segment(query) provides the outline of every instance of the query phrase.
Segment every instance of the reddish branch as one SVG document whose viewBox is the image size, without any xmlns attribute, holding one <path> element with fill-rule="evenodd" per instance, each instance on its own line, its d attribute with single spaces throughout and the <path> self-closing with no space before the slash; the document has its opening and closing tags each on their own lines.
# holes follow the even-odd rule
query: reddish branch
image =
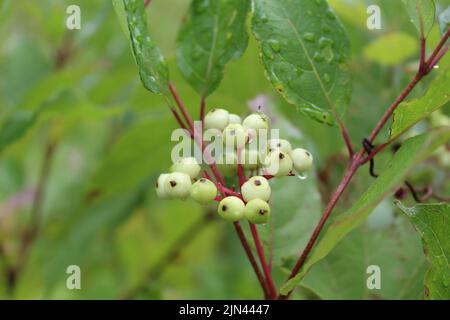
<svg viewBox="0 0 450 320">
<path fill-rule="evenodd" d="M 251 265 L 252 266 L 264 292 L 264 295 L 266 299 L 272 296 L 270 292 L 270 290 L 262 274 L 255 259 L 251 249 L 247 241 L 241 226 L 239 222 L 235 222 L 234 225 L 237 234 L 246 253 Z"/>
<path fill-rule="evenodd" d="M 305 248 L 297 261 L 290 274 L 289 279 L 294 278 L 302 268 L 308 256 L 319 236 L 325 224 L 332 212 L 334 208 L 349 184 L 352 178 L 360 167 L 365 163 L 371 159 L 387 145 L 386 142 L 383 147 L 375 149 L 368 157 L 364 159 L 365 149 L 361 148 L 359 152 L 353 157 L 349 166 L 346 170 L 342 179 L 332 196 L 310 238 Z M 400 104 L 411 92 L 415 87 L 433 68 L 433 67 L 445 53 L 441 51 L 450 36 L 450 28 L 442 38 L 436 48 L 430 56 L 428 60 L 425 59 L 425 50 L 421 50 L 421 63 L 415 76 L 394 102 L 390 106 L 372 131 L 367 140 L 372 143 Z M 292 291 L 285 296 L 280 294 L 279 299 L 287 299 Z M 447 49 L 446 47 L 443 51 Z"/>
</svg>

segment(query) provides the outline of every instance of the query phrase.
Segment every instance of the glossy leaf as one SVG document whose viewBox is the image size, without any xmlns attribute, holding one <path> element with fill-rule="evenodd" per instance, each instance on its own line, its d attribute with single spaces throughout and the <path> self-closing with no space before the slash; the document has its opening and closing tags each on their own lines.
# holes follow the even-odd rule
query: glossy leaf
<svg viewBox="0 0 450 320">
<path fill-rule="evenodd" d="M 412 22 L 420 34 L 423 27 L 423 32 L 425 37 L 427 36 L 433 26 L 435 18 L 435 7 L 434 0 L 402 0 L 410 17 Z"/>
<path fill-rule="evenodd" d="M 399 206 L 408 216 L 422 238 L 425 253 L 427 257 L 430 267 L 425 277 L 425 297 L 429 299 L 437 299 L 450 300 L 450 204 L 442 204 L 421 204 L 408 208 L 400 204 Z"/>
<path fill-rule="evenodd" d="M 314 248 L 309 257 L 297 276 L 287 282 L 280 291 L 286 293 L 293 289 L 300 282 L 311 267 L 326 256 L 336 245 L 340 241 L 352 230 L 362 223 L 379 203 L 388 195 L 392 193 L 394 188 L 401 184 L 408 173 L 413 167 L 425 159 L 435 150 L 450 139 L 450 128 L 442 128 L 408 139 L 397 152 L 394 157 L 388 164 L 386 168 L 370 187 L 353 206 L 352 208 L 336 217 L 335 221 L 331 222 Z"/>
<path fill-rule="evenodd" d="M 405 219 L 397 219 L 393 224 L 381 229 L 373 229 L 367 225 L 363 225 L 354 230 L 333 249 L 329 255 L 315 265 L 306 276 L 301 285 L 312 289 L 323 299 L 416 299 L 423 298 L 423 281 L 426 269 L 426 263 L 421 246 L 420 239 Z M 367 283 L 375 273 L 378 266 L 381 274 L 380 288 L 368 290 Z M 368 284 L 375 284 L 370 280 Z"/>
<path fill-rule="evenodd" d="M 248 39 L 245 24 L 249 8 L 249 0 L 226 0 L 222 1 L 206 0 L 194 0 L 191 5 L 186 23 L 182 27 L 178 39 L 177 60 L 178 66 L 183 75 L 192 87 L 202 96 L 209 96 L 217 87 L 222 79 L 225 66 L 229 61 L 240 57 L 246 49 Z"/>
<path fill-rule="evenodd" d="M 290 103 L 296 106 L 298 111 L 320 122 L 331 124 L 335 124 L 333 110 L 342 117 L 348 105 L 351 92 L 351 76 L 348 64 L 350 53 L 349 41 L 343 27 L 326 1 L 294 0 L 261 0 L 254 3 L 255 10 L 253 18 L 253 32 L 260 43 L 262 60 L 268 77 L 275 89 Z"/>
<path fill-rule="evenodd" d="M 152 40 L 148 31 L 146 14 L 143 1 L 137 0 L 123 0 L 125 9 L 127 14 L 127 20 L 133 54 L 139 69 L 140 78 L 145 88 L 154 93 L 160 93 L 164 94 L 168 92 L 168 82 L 169 72 L 163 57 L 159 49 Z"/>
<path fill-rule="evenodd" d="M 399 105 L 395 112 L 394 112 L 390 135 L 391 139 L 394 139 L 420 121 L 428 116 L 434 111 L 446 105 L 450 100 L 450 66 L 446 66 L 446 69 L 441 72 L 430 84 L 428 89 L 424 95 L 420 98 L 405 102 Z"/>
</svg>

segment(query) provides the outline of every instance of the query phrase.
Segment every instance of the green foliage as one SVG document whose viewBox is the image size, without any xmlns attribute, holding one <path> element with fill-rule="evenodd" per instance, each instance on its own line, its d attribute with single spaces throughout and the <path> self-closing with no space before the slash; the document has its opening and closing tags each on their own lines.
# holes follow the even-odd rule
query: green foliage
<svg viewBox="0 0 450 320">
<path fill-rule="evenodd" d="M 347 211 L 339 215 L 334 222 L 330 223 L 312 252 L 299 274 L 285 284 L 281 290 L 282 293 L 286 293 L 293 289 L 298 284 L 313 265 L 328 255 L 340 240 L 364 221 L 376 206 L 400 184 L 411 169 L 416 165 L 428 157 L 441 145 L 447 142 L 450 138 L 450 128 L 444 128 L 427 133 L 413 138 L 405 142 L 395 155 L 386 168 L 370 187 L 352 207 Z"/>
<path fill-rule="evenodd" d="M 439 299 L 446 300 L 450 299 L 450 263 L 449 259 L 450 251 L 450 204 L 425 204 L 417 205 L 411 208 L 398 204 L 402 211 L 405 212 L 422 238 L 425 253 L 430 266 L 425 278 L 425 297 L 428 299 Z"/>
<path fill-rule="evenodd" d="M 166 94 L 168 93 L 168 70 L 163 57 L 158 47 L 153 42 L 148 31 L 146 15 L 143 1 L 135 0 L 123 0 L 125 9 L 127 14 L 127 20 L 131 44 L 133 51 L 134 57 L 138 66 L 141 80 L 145 88 L 152 92 Z"/>
<path fill-rule="evenodd" d="M 423 297 L 423 281 L 426 265 L 420 246 L 420 240 L 414 235 L 414 231 L 406 225 L 404 221 L 399 219 L 386 228 L 379 228 L 375 229 L 365 225 L 358 227 L 345 238 L 337 244 L 335 248 L 308 273 L 301 285 L 312 289 L 323 299 L 418 299 Z M 379 266 L 381 274 L 381 288 L 376 290 L 368 290 L 367 281 L 370 274 L 366 269 L 372 265 Z"/>
<path fill-rule="evenodd" d="M 231 60 L 241 57 L 247 46 L 248 39 L 245 24 L 250 5 L 248 0 L 236 0 L 216 1 L 194 0 L 191 5 L 187 19 L 180 32 L 178 39 L 177 61 L 179 69 L 192 87 L 202 96 L 209 96 L 218 86 L 223 77 L 225 65 Z"/>
<path fill-rule="evenodd" d="M 351 78 L 349 66 L 349 42 L 346 34 L 341 24 L 334 13 L 325 1 L 289 0 L 263 0 L 255 2 L 255 10 L 252 22 L 253 32 L 260 43 L 262 60 L 268 77 L 275 89 L 290 103 L 296 106 L 299 111 L 315 120 L 329 124 L 335 124 L 334 117 L 343 115 L 348 105 L 351 91 Z"/>
<path fill-rule="evenodd" d="M 450 86 L 450 66 L 447 66 L 430 84 L 428 89 L 422 97 L 402 103 L 395 111 L 393 117 L 393 121 L 391 125 L 390 138 L 394 139 L 420 121 L 428 116 L 433 112 L 446 105 L 450 100 L 450 96 L 448 89 Z"/>
<path fill-rule="evenodd" d="M 404 62 L 408 59 L 415 56 L 417 54 L 418 44 L 417 40 L 413 37 L 405 33 L 390 33 L 392 34 L 385 35 L 378 38 L 368 45 L 364 50 L 364 54 L 367 59 L 386 65 L 396 65 Z M 389 47 L 389 51 L 385 50 Z"/>
<path fill-rule="evenodd" d="M 450 25 L 450 5 L 447 9 L 440 13 L 439 18 L 439 20 L 440 30 L 442 34 L 446 34 L 444 33 L 449 29 Z"/>
<path fill-rule="evenodd" d="M 416 28 L 419 34 L 423 33 L 425 37 L 428 35 L 432 28 L 435 20 L 435 7 L 434 0 L 402 0 L 410 17 L 412 22 Z"/>
<path fill-rule="evenodd" d="M 49 141 L 56 144 L 41 202 L 41 227 L 12 294 L 6 292 L 5 258 L 0 254 L 0 299 L 115 299 L 141 287 L 131 298 L 146 299 L 252 299 L 264 297 L 232 226 L 214 218 L 206 221 L 203 217 L 217 209 L 215 205 L 201 206 L 190 200 L 166 202 L 155 198 L 154 185 L 159 174 L 170 168 L 170 134 L 177 126 L 167 107 L 169 76 L 192 116 L 197 120 L 201 95 L 207 95 L 206 108 L 224 107 L 244 118 L 260 104 L 284 139 L 295 137 L 314 155 L 315 165 L 305 181 L 295 177 L 271 180 L 271 223 L 258 226 L 267 259 L 271 256 L 269 247 L 272 243 L 272 273 L 278 288 L 282 285 L 310 236 L 324 208 L 349 162 L 338 128 L 320 123 L 334 124 L 333 105 L 345 121 L 356 149 L 415 73 L 419 57 L 416 7 L 397 1 L 375 0 L 254 0 L 253 22 L 249 20 L 250 1 L 188 1 L 184 0 L 152 1 L 145 9 L 139 0 L 78 1 L 82 10 L 80 31 L 65 29 L 67 1 L 0 1 L 0 211 L 0 244 L 9 263 L 16 264 L 20 237 L 27 229 Z M 444 219 L 448 204 L 413 205 L 410 194 L 402 201 L 419 233 L 414 233 L 406 215 L 399 215 L 389 195 L 406 179 L 420 189 L 430 184 L 439 195 L 449 194 L 448 154 L 443 146 L 432 154 L 431 149 L 449 138 L 448 127 L 408 140 L 391 162 L 389 147 L 376 157 L 375 171 L 383 174 L 373 182 L 364 167 L 357 173 L 339 203 L 302 272 L 303 279 L 292 298 L 313 299 L 413 299 L 425 296 L 431 299 L 448 298 L 448 261 L 443 260 L 438 247 L 447 250 L 448 221 Z M 449 110 L 447 77 L 450 60 L 448 53 L 431 74 L 421 81 L 395 115 L 391 137 L 401 142 L 406 129 L 410 137 L 445 123 Z M 427 34 L 427 54 L 431 52 L 447 26 L 449 0 L 435 0 L 440 25 L 434 23 Z M 66 267 L 75 263 L 82 268 L 82 290 L 66 290 Z M 366 288 L 367 268 L 372 263 L 382 268 L 382 289 L 370 291 Z M 382 13 L 382 30 L 367 30 L 367 5 L 379 5 Z M 432 14 L 425 5 L 420 13 L 429 28 Z M 379 144 L 388 136 L 387 126 L 374 143 Z M 188 75 L 190 68 L 201 73 L 201 78 Z M 241 223 L 252 245 L 247 223 Z M 316 52 L 324 56 L 322 62 L 313 59 Z M 246 35 L 251 23 L 255 37 Z M 424 236 L 424 256 L 419 236 Z M 136 76 L 136 62 L 143 84 Z M 350 69 L 354 81 L 350 91 Z M 182 237 L 190 229 L 195 235 Z M 441 109 L 440 119 L 434 110 Z M 415 166 L 429 155 L 430 159 Z"/>
</svg>

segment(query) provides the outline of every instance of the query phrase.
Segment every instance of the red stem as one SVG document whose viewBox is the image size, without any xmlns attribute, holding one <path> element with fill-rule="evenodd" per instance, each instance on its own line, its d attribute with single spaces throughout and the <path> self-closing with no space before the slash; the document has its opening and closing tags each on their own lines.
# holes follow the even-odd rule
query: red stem
<svg viewBox="0 0 450 320">
<path fill-rule="evenodd" d="M 234 225 L 235 228 L 238 236 L 244 249 L 258 279 L 264 292 L 265 298 L 267 299 L 270 295 L 270 293 L 263 276 L 260 270 L 249 245 L 244 234 L 241 226 L 239 222 L 235 222 Z"/>
<path fill-rule="evenodd" d="M 366 149 L 362 148 L 355 156 L 346 170 L 344 175 L 336 190 L 333 194 L 309 240 L 305 248 L 300 256 L 291 272 L 289 279 L 291 279 L 296 276 L 303 266 L 319 235 L 337 203 L 340 198 L 358 169 L 365 163 L 366 159 L 370 161 L 370 158 L 363 159 Z M 372 131 L 368 140 L 372 143 L 385 125 L 395 110 L 399 105 L 412 91 L 420 80 L 424 78 L 428 73 L 428 67 L 424 69 L 421 65 L 415 76 L 388 109 Z M 425 63 L 426 67 L 430 65 L 430 61 L 436 61 L 436 56 L 440 58 L 444 55 L 439 53 L 441 49 L 450 35 L 450 30 L 448 30 L 430 57 Z M 292 291 L 285 296 L 280 294 L 279 299 L 287 299 L 292 292 Z M 388 144 L 384 144 L 379 147 L 377 153 L 382 149 Z"/>
<path fill-rule="evenodd" d="M 261 242 L 259 238 L 258 232 L 255 225 L 251 223 L 249 223 L 251 231 L 254 241 L 255 245 L 261 264 L 266 280 L 268 287 L 269 291 L 269 295 L 271 299 L 276 299 L 277 295 L 277 291 L 272 278 L 270 272 L 267 262 L 264 255 L 264 251 Z"/>
<path fill-rule="evenodd" d="M 169 89 L 171 93 L 175 100 L 178 107 L 184 116 L 184 117 L 188 124 L 189 128 L 193 131 L 194 131 L 194 124 L 190 116 L 189 115 L 185 106 L 181 100 L 173 84 L 171 83 L 169 83 Z"/>
<path fill-rule="evenodd" d="M 447 31 L 441 39 L 440 41 L 433 52 L 430 56 L 428 60 L 427 59 L 427 64 L 430 65 L 430 64 L 436 62 L 437 64 L 438 60 L 435 58 L 440 54 L 441 50 L 447 41 L 450 36 L 450 29 L 447 30 Z M 430 69 L 429 71 L 431 71 Z M 445 49 L 444 50 L 445 52 Z"/>
</svg>

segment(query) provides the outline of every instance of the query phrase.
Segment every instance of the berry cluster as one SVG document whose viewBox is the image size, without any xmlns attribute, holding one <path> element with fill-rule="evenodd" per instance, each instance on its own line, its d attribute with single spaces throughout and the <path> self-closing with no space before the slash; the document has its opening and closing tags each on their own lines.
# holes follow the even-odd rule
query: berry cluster
<svg viewBox="0 0 450 320">
<path fill-rule="evenodd" d="M 219 201 L 218 214 L 224 219 L 231 222 L 235 222 L 245 218 L 253 224 L 264 224 L 269 220 L 271 211 L 269 204 L 271 193 L 269 179 L 294 175 L 293 170 L 300 174 L 304 174 L 312 167 L 313 157 L 307 150 L 300 148 L 292 149 L 290 142 L 284 139 L 268 139 L 264 147 L 264 152 L 250 148 L 260 137 L 257 133 L 263 129 L 266 134 L 269 127 L 269 119 L 263 112 L 256 112 L 249 115 L 242 121 L 240 117 L 223 109 L 213 109 L 205 117 L 203 122 L 205 130 L 215 130 L 222 139 L 225 150 L 222 156 L 223 162 L 212 163 L 223 176 L 236 175 L 239 179 L 240 191 L 236 192 L 233 188 L 229 189 L 218 181 L 214 182 L 207 170 L 203 170 L 199 163 L 192 157 L 183 158 L 172 165 L 169 173 L 164 173 L 160 175 L 156 184 L 156 192 L 159 197 L 165 199 L 185 199 L 189 196 L 200 204 L 207 204 L 213 201 Z M 203 177 L 199 176 L 203 173 Z"/>
</svg>

